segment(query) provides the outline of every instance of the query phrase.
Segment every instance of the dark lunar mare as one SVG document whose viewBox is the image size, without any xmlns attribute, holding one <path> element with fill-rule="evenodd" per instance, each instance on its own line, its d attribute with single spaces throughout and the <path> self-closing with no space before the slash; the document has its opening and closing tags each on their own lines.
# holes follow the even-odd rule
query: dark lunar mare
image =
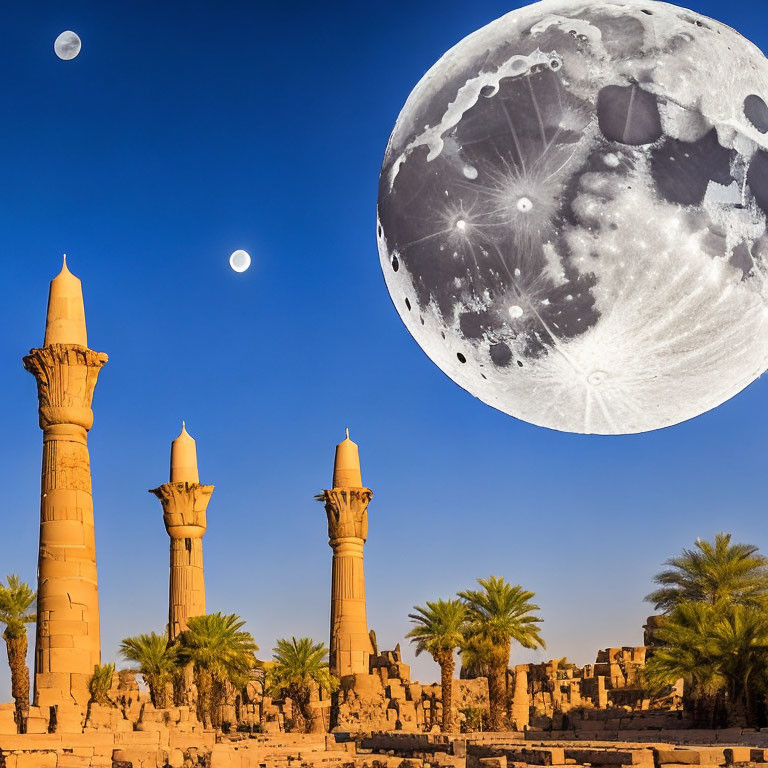
<svg viewBox="0 0 768 768">
<path fill-rule="evenodd" d="M 746 117 L 759 132 L 764 133 L 768 133 L 768 106 L 762 98 L 754 94 L 752 94 L 746 97 L 744 104 L 744 112 Z"/>
<path fill-rule="evenodd" d="M 717 132 L 713 129 L 696 142 L 686 142 L 668 137 L 651 151 L 651 173 L 660 197 L 671 202 L 687 205 L 699 205 L 703 202 L 710 180 L 726 186 L 732 183 L 731 166 L 736 153 L 721 146 L 718 141 Z"/>
<path fill-rule="evenodd" d="M 607 139 L 623 144 L 634 146 L 648 145 L 657 141 L 663 133 L 658 105 L 655 95 L 634 84 L 627 86 L 612 85 L 602 88 L 598 95 L 597 112 L 600 130 Z"/>
<path fill-rule="evenodd" d="M 584 140 L 581 130 L 565 130 L 559 127 L 565 109 L 581 121 L 582 129 L 588 125 L 591 109 L 561 86 L 558 73 L 545 69 L 529 75 L 502 79 L 497 93 L 481 96 L 446 137 L 446 149 L 433 161 L 426 161 L 427 149 L 421 147 L 412 152 L 400 167 L 392 190 L 388 192 L 386 174 L 382 174 L 380 217 L 390 253 L 396 253 L 391 268 L 405 267 L 413 280 L 418 305 L 423 309 L 434 300 L 446 322 L 458 315 L 461 331 L 471 341 L 488 337 L 495 346 L 490 360 L 502 367 L 509 364 L 510 342 L 517 337 L 527 356 L 540 354 L 552 345 L 552 337 L 569 338 L 584 332 L 596 320 L 588 277 L 583 277 L 567 262 L 562 265 L 566 277 L 556 283 L 547 277 L 543 245 L 558 238 L 558 229 L 567 216 L 569 201 L 562 198 L 562 190 L 571 175 L 579 173 L 579 162 L 572 160 L 578 143 Z M 533 210 L 527 215 L 513 207 L 522 196 L 532 200 Z M 526 308 L 522 318 L 510 319 L 508 308 L 516 303 Z M 477 170 L 477 179 L 467 178 L 461 170 L 467 166 Z M 466 235 L 455 230 L 458 219 L 467 221 Z M 503 199 L 508 187 L 516 191 L 509 200 Z M 535 301 L 535 313 L 528 310 Z"/>
<path fill-rule="evenodd" d="M 768 152 L 761 149 L 756 152 L 749 167 L 747 178 L 747 182 L 751 191 L 753 194 L 757 203 L 763 211 L 768 215 Z"/>
</svg>

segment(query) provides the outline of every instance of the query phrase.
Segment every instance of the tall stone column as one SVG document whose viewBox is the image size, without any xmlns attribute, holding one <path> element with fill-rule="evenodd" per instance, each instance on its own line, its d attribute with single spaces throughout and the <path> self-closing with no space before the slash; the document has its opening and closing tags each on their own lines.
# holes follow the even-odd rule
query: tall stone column
<svg viewBox="0 0 768 768">
<path fill-rule="evenodd" d="M 331 673 L 339 677 L 348 675 L 369 673 L 369 657 L 373 651 L 367 625 L 363 552 L 368 530 L 367 508 L 373 494 L 371 490 L 362 486 L 358 446 L 350 440 L 348 429 L 346 439 L 337 446 L 332 489 L 323 492 L 328 524 L 329 543 L 333 550 L 329 658 Z"/>
<path fill-rule="evenodd" d="M 37 380 L 40 426 L 43 431 L 36 643 L 35 658 L 34 701 L 37 706 L 74 705 L 85 707 L 89 699 L 88 682 L 100 660 L 100 632 L 92 489 L 87 434 L 93 424 L 92 399 L 99 371 L 109 358 L 88 348 L 81 282 L 67 270 L 66 257 L 61 273 L 51 282 L 44 345 L 23 358 L 24 366 Z"/>
<path fill-rule="evenodd" d="M 171 451 L 170 482 L 150 491 L 161 500 L 165 526 L 170 539 L 169 618 L 168 630 L 169 637 L 172 641 L 187 628 L 187 619 L 206 613 L 202 539 L 207 528 L 207 508 L 214 486 L 200 485 L 199 480 L 195 441 L 187 432 L 184 424 L 181 434 L 173 441 Z"/>
<path fill-rule="evenodd" d="M 512 723 L 514 730 L 519 731 L 526 730 L 530 723 L 530 700 L 528 690 L 528 677 L 529 665 L 516 665 L 515 670 L 514 685 L 512 703 Z"/>
</svg>

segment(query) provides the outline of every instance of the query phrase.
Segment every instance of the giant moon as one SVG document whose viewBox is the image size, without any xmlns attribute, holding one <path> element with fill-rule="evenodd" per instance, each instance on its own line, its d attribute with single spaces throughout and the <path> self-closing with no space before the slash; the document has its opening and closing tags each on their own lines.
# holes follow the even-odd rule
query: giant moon
<svg viewBox="0 0 768 768">
<path fill-rule="evenodd" d="M 428 356 L 454 381 L 487 404 L 525 421 L 563 431 L 606 434 L 635 433 L 673 425 L 716 407 L 751 383 L 768 368 L 768 62 L 758 48 L 727 26 L 687 10 L 653 0 L 546 0 L 507 14 L 461 41 L 431 68 L 411 93 L 390 137 L 380 177 L 378 204 L 378 247 L 387 286 L 402 320 Z"/>
</svg>

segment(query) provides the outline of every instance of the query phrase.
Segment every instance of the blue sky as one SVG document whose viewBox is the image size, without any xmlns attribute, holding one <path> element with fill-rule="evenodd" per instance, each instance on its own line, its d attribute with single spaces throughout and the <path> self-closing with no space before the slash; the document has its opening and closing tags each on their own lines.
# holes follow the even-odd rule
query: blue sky
<svg viewBox="0 0 768 768">
<path fill-rule="evenodd" d="M 476 577 L 498 574 L 537 593 L 548 652 L 513 655 L 515 661 L 566 655 L 580 663 L 591 662 L 598 647 L 641 644 L 651 577 L 664 559 L 700 537 L 725 529 L 768 550 L 765 481 L 768 383 L 763 379 L 712 413 L 658 433 L 612 438 L 564 434 L 533 427 L 488 408 L 445 378 L 410 338 L 389 300 L 376 253 L 375 213 L 378 170 L 390 130 L 413 84 L 451 44 L 515 6 L 489 0 L 413 0 L 407 3 L 29 2 L 5 18 L 4 119 L 1 124 L 0 261 L 5 276 L 0 318 L 0 394 L 4 408 L 0 571 L 35 580 L 41 443 L 33 378 L 22 369 L 21 356 L 42 342 L 48 282 L 59 270 L 62 252 L 84 284 L 90 346 L 111 356 L 97 387 L 91 445 L 105 660 L 114 660 L 122 636 L 163 628 L 167 618 L 168 543 L 158 500 L 146 490 L 167 481 L 169 445 L 184 419 L 198 442 L 201 481 L 215 484 L 205 541 L 208 609 L 240 613 L 267 657 L 277 636 L 304 635 L 327 639 L 330 567 L 324 511 L 312 496 L 330 482 L 334 446 L 348 425 L 361 448 L 364 481 L 374 489 L 366 558 L 370 622 L 384 648 L 402 640 L 411 606 L 471 586 Z M 766 50 L 768 13 L 759 2 L 725 3 L 700 0 L 691 7 L 728 23 Z M 69 63 L 56 60 L 51 45 L 59 32 L 71 27 L 84 39 L 81 57 Z M 235 247 L 250 250 L 255 265 L 242 276 L 231 272 L 226 259 Z M 438 674 L 430 659 L 418 659 L 414 676 L 429 681 Z M 8 699 L 7 672 L 0 664 L 0 698 Z"/>
</svg>

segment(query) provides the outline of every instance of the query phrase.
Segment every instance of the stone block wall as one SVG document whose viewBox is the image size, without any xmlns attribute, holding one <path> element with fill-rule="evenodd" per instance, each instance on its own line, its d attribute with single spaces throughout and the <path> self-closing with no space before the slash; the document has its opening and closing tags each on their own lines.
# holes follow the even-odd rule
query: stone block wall
<svg viewBox="0 0 768 768">
<path fill-rule="evenodd" d="M 442 717 L 442 690 L 439 684 L 424 685 L 410 680 L 410 667 L 402 661 L 400 646 L 392 651 L 386 651 L 371 656 L 369 674 L 349 676 L 343 679 L 337 697 L 332 720 L 337 730 L 346 730 L 354 732 L 378 730 L 395 730 L 409 732 L 421 732 L 439 728 Z M 454 680 L 453 696 L 457 727 L 463 717 L 459 711 L 469 707 L 488 708 L 488 692 L 486 678 L 479 678 L 474 680 Z"/>
<path fill-rule="evenodd" d="M 632 712 L 636 723 L 642 719 L 642 714 L 661 709 L 671 721 L 679 722 L 682 708 L 682 684 L 678 683 L 666 697 L 652 700 L 643 688 L 642 675 L 649 648 L 641 646 L 635 647 L 609 648 L 598 651 L 595 663 L 579 667 L 564 660 L 553 660 L 539 664 L 523 665 L 509 672 L 509 688 L 515 692 L 513 707 L 520 710 L 526 702 L 529 709 L 529 725 L 537 729 L 591 728 L 596 718 L 595 711 L 607 712 L 611 718 L 618 720 L 626 719 L 628 714 Z M 526 696 L 522 696 L 515 677 L 523 671 L 527 676 Z"/>
<path fill-rule="evenodd" d="M 674 690 L 666 700 L 650 701 L 641 688 L 641 677 L 648 649 L 644 647 L 606 648 L 598 652 L 595 663 L 581 668 L 562 660 L 518 666 L 508 672 L 510 722 L 517 730 L 606 732 L 623 729 L 633 730 L 685 728 L 681 712 L 682 687 Z M 411 733 L 437 731 L 442 720 L 442 692 L 439 683 L 422 684 L 412 680 L 398 645 L 395 649 L 370 655 L 368 673 L 342 677 L 340 690 L 332 698 L 315 690 L 311 702 L 313 732 L 324 733 L 332 729 L 355 733 L 375 731 L 400 731 Z M 116 673 L 109 696 L 115 706 L 90 705 L 85 715 L 79 707 L 30 708 L 27 729 L 29 734 L 100 732 L 116 733 L 171 730 L 178 733 L 197 733 L 202 727 L 194 715 L 194 708 L 177 707 L 166 710 L 155 710 L 133 674 L 126 670 Z M 274 699 L 264 693 L 262 680 L 255 676 L 242 691 L 227 690 L 221 716 L 228 732 L 279 734 L 293 730 L 294 707 L 290 699 Z M 458 730 L 467 721 L 463 711 L 488 709 L 488 684 L 486 678 L 454 680 L 454 722 Z M 0 734 L 15 734 L 12 704 L 0 705 Z"/>
</svg>

